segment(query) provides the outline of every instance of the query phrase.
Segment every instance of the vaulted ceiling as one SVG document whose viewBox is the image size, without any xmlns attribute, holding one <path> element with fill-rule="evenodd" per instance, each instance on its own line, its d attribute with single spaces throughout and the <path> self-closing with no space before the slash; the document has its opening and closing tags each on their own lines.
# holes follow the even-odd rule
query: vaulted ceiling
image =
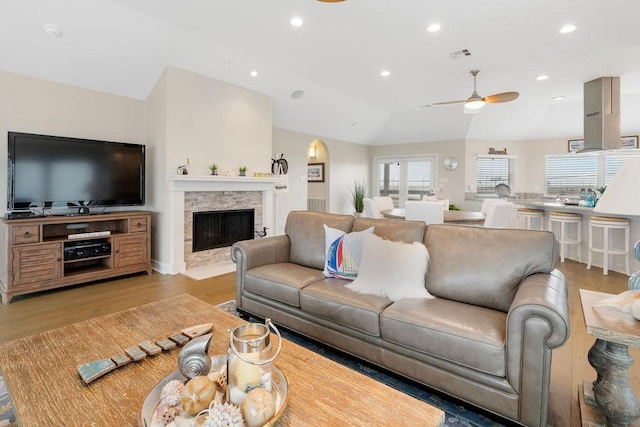
<svg viewBox="0 0 640 427">
<path fill-rule="evenodd" d="M 166 66 L 176 66 L 269 95 L 273 101 L 273 126 L 364 144 L 381 144 L 466 139 L 524 140 L 582 136 L 583 83 L 602 76 L 620 76 L 622 133 L 640 130 L 640 0 L 351 0 L 335 3 L 301 0 L 0 0 L 0 70 L 12 72 L 144 100 Z M 464 114 L 462 104 L 427 108 L 432 102 L 467 99 L 473 91 L 472 69 L 478 69 L 477 90 L 481 96 L 516 90 L 521 96 L 513 102 L 486 105 L 479 114 Z M 61 37 L 49 37 L 42 28 L 49 23 L 63 31 Z M 558 30 L 566 24 L 575 24 L 576 30 L 565 35 Z M 294 16 L 304 21 L 298 28 L 289 23 Z M 441 25 L 437 33 L 426 30 L 433 22 Z M 548 75 L 547 80 L 536 80 L 539 75 Z M 292 96 L 295 91 L 302 91 L 301 97 Z M 380 76 L 384 69 L 391 75 Z"/>
</svg>

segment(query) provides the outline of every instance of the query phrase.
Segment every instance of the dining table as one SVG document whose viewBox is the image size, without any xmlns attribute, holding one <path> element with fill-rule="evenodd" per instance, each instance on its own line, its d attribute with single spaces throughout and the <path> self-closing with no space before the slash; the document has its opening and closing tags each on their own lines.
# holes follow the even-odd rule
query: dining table
<svg viewBox="0 0 640 427">
<path fill-rule="evenodd" d="M 444 223 L 483 223 L 486 217 L 482 212 L 458 210 L 444 210 Z M 380 212 L 385 218 L 394 219 L 405 219 L 405 208 L 393 208 L 395 209 L 381 210 Z"/>
</svg>

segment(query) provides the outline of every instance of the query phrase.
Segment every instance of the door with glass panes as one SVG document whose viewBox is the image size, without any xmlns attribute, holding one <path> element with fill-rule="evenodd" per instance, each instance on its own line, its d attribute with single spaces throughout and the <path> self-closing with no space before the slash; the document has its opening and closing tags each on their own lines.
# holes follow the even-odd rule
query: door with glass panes
<svg viewBox="0 0 640 427">
<path fill-rule="evenodd" d="M 376 187 L 374 191 L 381 196 L 389 196 L 393 199 L 395 207 L 404 207 L 406 200 L 421 200 L 425 195 L 430 194 L 434 191 L 435 173 L 435 158 L 431 156 L 410 157 L 377 158 L 376 163 Z"/>
</svg>

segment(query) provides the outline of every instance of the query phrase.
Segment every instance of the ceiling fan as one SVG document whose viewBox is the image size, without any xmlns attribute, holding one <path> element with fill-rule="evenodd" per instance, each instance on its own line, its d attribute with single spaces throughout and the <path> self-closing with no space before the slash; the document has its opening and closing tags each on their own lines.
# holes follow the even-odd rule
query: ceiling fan
<svg viewBox="0 0 640 427">
<path fill-rule="evenodd" d="M 473 75 L 474 81 L 474 90 L 471 96 L 467 100 L 462 100 L 438 102 L 431 104 L 433 106 L 447 105 L 464 103 L 464 112 L 468 114 L 474 114 L 480 111 L 486 103 L 497 103 L 513 101 L 519 97 L 519 93 L 514 91 L 510 92 L 505 92 L 484 97 L 479 96 L 476 90 L 476 80 L 477 74 L 481 71 L 477 70 L 472 70 L 469 72 Z"/>
</svg>

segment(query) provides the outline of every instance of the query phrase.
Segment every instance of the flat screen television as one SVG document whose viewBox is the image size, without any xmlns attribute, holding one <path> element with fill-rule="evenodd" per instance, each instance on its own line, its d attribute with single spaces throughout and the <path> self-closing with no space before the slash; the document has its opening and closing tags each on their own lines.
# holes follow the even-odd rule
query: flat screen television
<svg viewBox="0 0 640 427">
<path fill-rule="evenodd" d="M 30 209 L 77 208 L 79 214 L 88 214 L 90 207 L 112 207 L 145 205 L 145 145 L 94 140 L 13 132 L 8 132 L 8 176 L 7 206 L 9 211 Z"/>
</svg>

